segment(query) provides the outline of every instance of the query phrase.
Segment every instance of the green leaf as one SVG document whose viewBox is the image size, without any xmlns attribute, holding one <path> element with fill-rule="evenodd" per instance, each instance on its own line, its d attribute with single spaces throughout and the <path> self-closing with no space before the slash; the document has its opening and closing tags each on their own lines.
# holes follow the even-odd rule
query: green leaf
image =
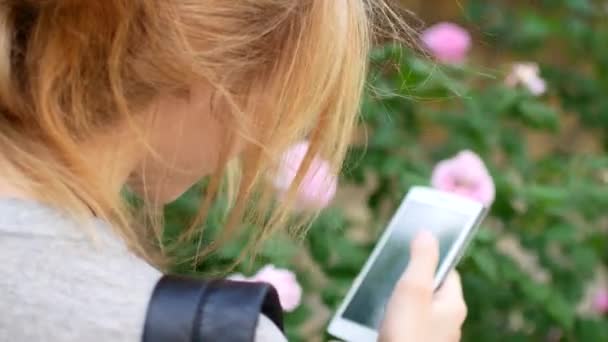
<svg viewBox="0 0 608 342">
<path fill-rule="evenodd" d="M 566 5 L 572 10 L 588 14 L 593 12 L 593 7 L 595 7 L 591 4 L 590 0 L 565 0 Z"/>
<path fill-rule="evenodd" d="M 475 236 L 475 241 L 480 242 L 485 244 L 492 243 L 496 240 L 496 236 L 495 232 L 489 229 L 486 229 L 482 226 L 478 231 Z"/>
<path fill-rule="evenodd" d="M 280 265 L 295 256 L 299 248 L 299 246 L 295 243 L 293 239 L 289 238 L 282 236 L 284 237 L 275 237 L 270 240 L 266 242 L 261 252 L 261 256 L 265 257 L 272 261 L 275 264 Z"/>
<path fill-rule="evenodd" d="M 551 31 L 550 22 L 546 17 L 540 16 L 533 13 L 530 13 L 524 16 L 523 16 L 521 25 L 519 28 L 521 36 L 520 39 L 527 41 L 541 41 L 547 38 Z"/>
<path fill-rule="evenodd" d="M 552 241 L 560 243 L 577 243 L 576 236 L 577 238 L 577 232 L 573 226 L 565 224 L 561 224 L 547 228 L 544 239 L 548 241 Z"/>
<path fill-rule="evenodd" d="M 546 129 L 554 131 L 557 129 L 559 124 L 557 112 L 551 107 L 541 102 L 530 100 L 520 103 L 519 108 L 523 122 L 530 126 L 531 128 L 542 129 Z"/>
<path fill-rule="evenodd" d="M 484 249 L 473 251 L 470 256 L 474 263 L 483 274 L 492 282 L 498 281 L 499 277 L 497 264 L 494 256 L 488 250 Z"/>
<path fill-rule="evenodd" d="M 536 303 L 544 303 L 551 297 L 551 291 L 549 286 L 543 284 L 539 284 L 535 282 L 530 279 L 521 279 L 519 284 L 520 288 L 529 301 Z"/>
<path fill-rule="evenodd" d="M 567 330 L 571 330 L 573 326 L 575 317 L 575 311 L 576 305 L 572 303 L 568 303 L 562 296 L 557 293 L 553 293 L 546 302 L 545 306 L 547 313 L 563 327 Z"/>
<path fill-rule="evenodd" d="M 524 196 L 527 202 L 534 204 L 537 204 L 545 206 L 556 205 L 565 202 L 569 198 L 569 194 L 567 189 L 550 186 L 537 185 L 533 185 L 524 189 Z"/>
<path fill-rule="evenodd" d="M 608 323 L 605 317 L 604 318 L 582 319 L 579 320 L 576 325 L 576 335 L 580 341 L 608 341 Z"/>
<path fill-rule="evenodd" d="M 501 114 L 509 114 L 512 109 L 522 98 L 522 93 L 517 88 L 513 88 L 501 87 L 499 91 L 491 97 L 483 99 L 489 101 L 490 110 L 492 113 Z"/>
</svg>

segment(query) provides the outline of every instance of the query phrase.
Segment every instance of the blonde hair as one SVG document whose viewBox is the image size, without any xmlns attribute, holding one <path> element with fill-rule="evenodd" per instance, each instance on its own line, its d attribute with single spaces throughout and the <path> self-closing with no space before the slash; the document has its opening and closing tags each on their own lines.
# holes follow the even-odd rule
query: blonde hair
<svg viewBox="0 0 608 342">
<path fill-rule="evenodd" d="M 121 195 L 104 188 L 101 178 L 80 154 L 80 142 L 140 111 L 161 93 L 188 94 L 189 86 L 201 81 L 211 83 L 217 95 L 230 103 L 232 109 L 223 119 L 234 127 L 233 135 L 249 140 L 250 146 L 239 161 L 238 183 L 230 182 L 234 197 L 224 230 L 229 234 L 245 219 L 263 226 L 255 241 L 261 241 L 268 233 L 285 224 L 290 201 L 275 205 L 262 176 L 273 169 L 282 149 L 299 139 L 310 138 L 310 149 L 290 192 L 292 198 L 313 156 L 318 153 L 331 162 L 336 172 L 340 169 L 354 125 L 364 84 L 374 8 L 380 8 L 384 18 L 388 7 L 375 1 L 373 5 L 361 0 L 217 0 L 178 0 L 156 1 L 134 0 L 5 0 L 0 2 L 0 151 L 10 162 L 6 169 L 25 175 L 22 185 L 46 201 L 83 217 L 92 212 L 110 222 L 134 251 L 149 258 L 150 237 L 138 228 Z M 198 219 L 183 236 L 192 236 L 204 220 L 221 187 L 224 168 L 208 183 Z M 261 118 L 250 115 L 261 110 L 267 113 Z M 252 127 L 266 133 L 257 136 Z M 247 204 L 254 198 L 256 209 Z M 229 165 L 225 155 L 222 165 Z"/>
</svg>

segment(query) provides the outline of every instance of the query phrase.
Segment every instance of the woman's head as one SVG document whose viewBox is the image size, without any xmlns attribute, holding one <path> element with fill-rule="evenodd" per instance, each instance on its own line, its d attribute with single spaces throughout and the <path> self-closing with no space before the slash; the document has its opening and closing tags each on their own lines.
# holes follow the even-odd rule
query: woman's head
<svg viewBox="0 0 608 342">
<path fill-rule="evenodd" d="M 20 186 L 47 202 L 75 211 L 88 209 L 116 224 L 118 231 L 140 252 L 142 244 L 132 224 L 128 224 L 119 193 L 107 184 L 127 164 L 129 186 L 155 206 L 173 199 L 203 176 L 212 175 L 202 207 L 203 216 L 220 187 L 220 176 L 227 171 L 228 162 L 236 158 L 241 166 L 240 179 L 228 225 L 233 227 L 249 208 L 247 202 L 255 195 L 263 212 L 272 206 L 261 185 L 279 159 L 279 154 L 290 144 L 303 138 L 311 139 L 310 156 L 318 153 L 332 161 L 335 171 L 339 168 L 354 125 L 365 73 L 368 48 L 370 5 L 362 0 L 177 0 L 157 1 L 135 0 L 5 0 L 0 5 L 0 150 L 10 170 L 23 175 Z M 280 211 L 265 223 L 273 227 L 286 218 Z M 94 156 L 109 154 L 103 166 Z M 305 170 L 311 158 L 307 158 L 301 168 Z"/>
</svg>

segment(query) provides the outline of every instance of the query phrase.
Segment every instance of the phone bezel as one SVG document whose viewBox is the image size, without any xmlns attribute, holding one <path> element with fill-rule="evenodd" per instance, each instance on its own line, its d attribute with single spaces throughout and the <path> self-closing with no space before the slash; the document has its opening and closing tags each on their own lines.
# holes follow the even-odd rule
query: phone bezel
<svg viewBox="0 0 608 342">
<path fill-rule="evenodd" d="M 468 216 L 469 220 L 449 250 L 444 260 L 438 268 L 434 283 L 435 288 L 439 287 L 449 272 L 456 266 L 463 254 L 475 231 L 485 216 L 486 210 L 482 204 L 459 195 L 449 193 L 426 187 L 413 187 L 406 195 L 378 242 L 364 266 L 356 278 L 329 325 L 328 332 L 334 336 L 353 342 L 364 341 L 375 341 L 378 337 L 377 331 L 343 317 L 344 312 L 371 267 L 393 231 L 397 225 L 396 219 L 406 208 L 406 203 L 414 201 L 423 203 L 457 212 Z"/>
</svg>

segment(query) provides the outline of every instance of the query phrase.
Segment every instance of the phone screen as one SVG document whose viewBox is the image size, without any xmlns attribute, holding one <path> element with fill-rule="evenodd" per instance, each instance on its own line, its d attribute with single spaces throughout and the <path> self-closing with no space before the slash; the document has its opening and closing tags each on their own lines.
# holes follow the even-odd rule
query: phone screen
<svg viewBox="0 0 608 342">
<path fill-rule="evenodd" d="M 385 306 L 398 280 L 404 271 L 409 261 L 409 247 L 411 239 L 415 236 L 418 230 L 423 229 L 430 230 L 438 238 L 440 245 L 440 266 L 453 242 L 458 238 L 460 231 L 469 223 L 470 217 L 458 212 L 435 207 L 429 204 L 412 201 L 404 203 L 405 208 L 400 209 L 392 222 L 394 226 L 390 235 L 365 276 L 360 285 L 348 304 L 342 317 L 378 331 L 384 312 Z"/>
</svg>

